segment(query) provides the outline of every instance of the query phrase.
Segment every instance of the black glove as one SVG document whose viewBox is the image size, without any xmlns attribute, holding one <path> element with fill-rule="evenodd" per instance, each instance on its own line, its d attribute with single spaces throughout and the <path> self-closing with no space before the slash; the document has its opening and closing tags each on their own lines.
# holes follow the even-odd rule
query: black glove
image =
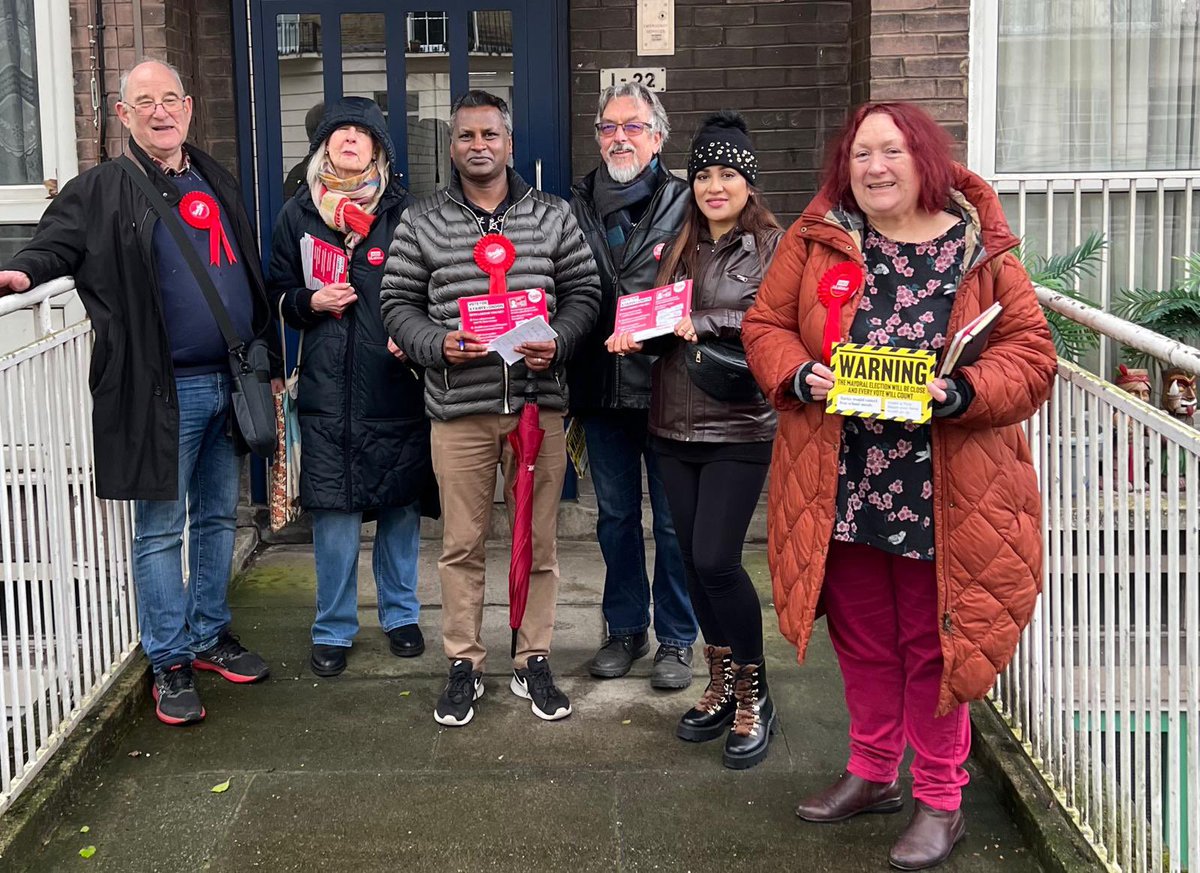
<svg viewBox="0 0 1200 873">
<path fill-rule="evenodd" d="M 968 408 L 974 397 L 974 390 L 966 379 L 946 378 L 946 399 L 940 402 L 935 399 L 932 403 L 932 415 L 936 418 L 951 418 L 961 416 Z"/>
</svg>

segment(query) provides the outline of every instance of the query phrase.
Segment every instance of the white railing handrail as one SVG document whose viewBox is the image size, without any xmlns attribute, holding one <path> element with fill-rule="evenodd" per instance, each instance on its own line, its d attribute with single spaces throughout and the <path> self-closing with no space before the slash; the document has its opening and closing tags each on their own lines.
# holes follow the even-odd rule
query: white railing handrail
<svg viewBox="0 0 1200 873">
<path fill-rule="evenodd" d="M 0 317 L 25 309 L 30 308 L 49 300 L 75 291 L 76 287 L 74 277 L 68 276 L 52 280 L 32 288 L 22 293 L 0 296 Z"/>
<path fill-rule="evenodd" d="M 1105 311 L 1035 284 L 1035 291 L 1042 305 L 1098 333 L 1116 340 L 1124 345 L 1150 355 L 1171 366 L 1179 367 L 1194 376 L 1200 376 L 1200 350 L 1125 320 Z"/>
</svg>

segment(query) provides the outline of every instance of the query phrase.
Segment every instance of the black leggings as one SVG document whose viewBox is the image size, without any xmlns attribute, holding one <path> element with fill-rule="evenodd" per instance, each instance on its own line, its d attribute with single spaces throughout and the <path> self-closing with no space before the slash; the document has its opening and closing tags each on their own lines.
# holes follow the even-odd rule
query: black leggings
<svg viewBox="0 0 1200 873">
<path fill-rule="evenodd" d="M 659 452 L 659 468 L 667 496 L 687 576 L 691 601 L 705 640 L 710 645 L 731 647 L 733 660 L 739 664 L 760 661 L 763 656 L 761 601 L 742 563 L 742 546 L 770 465 L 739 460 L 715 460 L 697 464 Z"/>
</svg>

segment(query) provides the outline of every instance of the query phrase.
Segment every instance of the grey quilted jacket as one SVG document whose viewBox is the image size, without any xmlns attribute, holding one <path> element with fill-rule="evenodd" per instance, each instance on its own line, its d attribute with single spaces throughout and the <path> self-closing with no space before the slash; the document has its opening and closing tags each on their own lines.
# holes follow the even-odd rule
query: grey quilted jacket
<svg viewBox="0 0 1200 873">
<path fill-rule="evenodd" d="M 565 200 L 532 188 L 510 169 L 508 179 L 513 204 L 504 214 L 503 233 L 515 246 L 516 260 L 507 277 L 510 290 L 538 288 L 545 290 L 551 327 L 557 332 L 557 353 L 550 369 L 532 375 L 521 361 L 508 368 L 496 352 L 466 364 L 449 366 L 442 353 L 446 333 L 459 327 L 458 298 L 488 293 L 488 277 L 474 262 L 473 250 L 484 229 L 466 203 L 456 173 L 450 186 L 413 202 L 402 216 L 391 243 L 380 295 L 384 329 L 415 363 L 425 368 L 425 403 L 428 416 L 442 421 L 479 413 L 511 413 L 520 411 L 531 391 L 542 408 L 567 409 L 565 365 L 597 319 L 600 295 L 599 280 L 593 256 Z"/>
</svg>

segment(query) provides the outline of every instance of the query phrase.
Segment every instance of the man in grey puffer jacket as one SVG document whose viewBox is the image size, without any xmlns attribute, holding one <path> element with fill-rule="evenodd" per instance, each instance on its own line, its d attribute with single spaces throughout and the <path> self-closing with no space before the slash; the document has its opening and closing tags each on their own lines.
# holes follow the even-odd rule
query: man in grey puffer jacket
<svg viewBox="0 0 1200 873">
<path fill-rule="evenodd" d="M 536 396 L 545 437 L 534 472 L 533 557 L 528 603 L 518 637 L 510 690 L 530 700 L 533 714 L 550 721 L 570 715 L 569 698 L 555 685 L 547 658 L 553 630 L 559 574 L 556 552 L 557 511 L 566 465 L 563 417 L 567 402 L 565 364 L 594 324 L 599 310 L 599 280 L 593 256 L 565 201 L 532 188 L 507 166 L 512 146 L 512 119 L 505 101 L 486 92 L 471 91 L 454 104 L 451 120 L 451 155 L 455 171 L 449 186 L 412 204 L 403 215 L 390 248 L 380 295 L 384 326 L 399 347 L 425 371 L 425 401 L 432 424 L 432 455 L 443 506 L 443 550 L 439 562 L 443 599 L 443 643 L 451 664 L 448 682 L 434 710 L 439 724 L 463 726 L 474 716 L 474 701 L 483 695 L 482 675 L 486 653 L 480 635 L 483 613 L 485 552 L 497 461 L 503 465 L 506 484 L 515 480 L 515 461 L 507 440 L 530 393 Z M 517 259 L 508 273 L 509 289 L 543 289 L 555 340 L 518 347 L 524 359 L 509 367 L 472 334 L 460 329 L 458 298 L 488 293 L 488 277 L 474 261 L 474 246 L 487 233 L 503 233 L 514 245 Z"/>
</svg>

